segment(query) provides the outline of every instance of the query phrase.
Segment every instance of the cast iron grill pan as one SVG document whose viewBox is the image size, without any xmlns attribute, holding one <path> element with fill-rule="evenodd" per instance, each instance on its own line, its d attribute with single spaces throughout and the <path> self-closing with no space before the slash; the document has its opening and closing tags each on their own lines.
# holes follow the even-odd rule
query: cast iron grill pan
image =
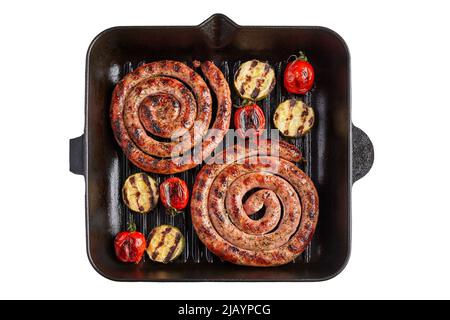
<svg viewBox="0 0 450 320">
<path fill-rule="evenodd" d="M 83 135 L 70 141 L 70 170 L 74 173 L 84 175 L 86 186 L 86 232 L 88 257 L 95 270 L 109 279 L 123 281 L 314 281 L 332 278 L 345 267 L 350 254 L 351 232 L 351 190 L 353 182 L 363 177 L 371 168 L 374 157 L 373 146 L 365 133 L 352 125 L 350 103 L 350 66 L 348 48 L 340 36 L 330 29 L 319 27 L 255 27 L 239 26 L 223 15 L 217 13 L 198 26 L 178 27 L 117 27 L 103 31 L 92 42 L 87 54 L 85 127 Z M 280 101 L 295 97 L 314 107 L 316 121 L 312 131 L 302 138 L 292 139 L 280 138 L 299 147 L 306 162 L 296 164 L 312 178 L 318 190 L 320 202 L 320 217 L 312 242 L 296 260 L 283 266 L 268 268 L 239 266 L 222 261 L 207 250 L 197 237 L 190 218 L 189 204 L 183 215 L 168 216 L 161 204 L 149 214 L 130 213 L 121 198 L 121 188 L 128 175 L 141 171 L 128 161 L 114 139 L 109 118 L 111 95 L 115 85 L 125 75 L 143 63 L 169 59 L 183 62 L 192 67 L 192 60 L 212 60 L 222 70 L 230 86 L 233 104 L 240 105 L 241 101 L 234 90 L 233 77 L 241 62 L 253 59 L 269 62 L 276 71 L 277 86 L 268 97 L 258 103 L 265 112 L 267 129 L 273 128 L 273 114 Z M 130 218 L 134 218 L 139 231 L 147 235 L 154 226 L 168 223 L 181 229 L 187 240 L 184 252 L 177 260 L 166 265 L 152 262 L 149 258 L 137 265 L 119 263 L 114 255 L 113 240 L 117 232 L 124 230 Z M 288 94 L 283 87 L 282 79 L 287 57 L 304 49 L 316 71 L 315 88 L 305 96 Z M 174 175 L 184 179 L 191 189 L 200 166 L 188 171 Z M 160 183 L 169 176 L 150 174 Z M 213 102 L 213 117 L 217 106 Z"/>
</svg>

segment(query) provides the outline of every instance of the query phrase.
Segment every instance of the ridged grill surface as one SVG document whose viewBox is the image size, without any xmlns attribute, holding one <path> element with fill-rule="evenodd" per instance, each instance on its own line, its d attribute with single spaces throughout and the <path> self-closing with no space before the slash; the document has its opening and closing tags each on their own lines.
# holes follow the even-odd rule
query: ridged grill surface
<svg viewBox="0 0 450 320">
<path fill-rule="evenodd" d="M 156 209 L 147 214 L 140 214 L 134 213 L 127 208 L 120 199 L 122 206 L 122 229 L 126 230 L 127 222 L 131 220 L 135 222 L 138 230 L 146 235 L 155 227 L 162 224 L 169 224 L 179 228 L 186 238 L 186 246 L 181 256 L 173 262 L 178 263 L 184 263 L 190 261 L 197 263 L 221 263 L 221 261 L 204 246 L 198 238 L 191 222 L 189 204 L 184 213 L 173 216 L 166 214 L 166 211 L 160 200 Z M 276 72 L 276 86 L 269 96 L 257 103 L 264 111 L 266 119 L 266 129 L 273 129 L 273 115 L 278 104 L 287 99 L 294 98 L 301 100 L 314 108 L 313 97 L 310 91 L 305 95 L 291 95 L 283 88 L 283 72 L 287 61 L 268 61 Z M 297 146 L 302 152 L 305 161 L 297 164 L 306 174 L 311 175 L 311 141 L 310 132 L 303 137 L 292 139 L 279 135 L 281 139 Z M 241 105 L 241 99 L 234 90 L 233 77 L 240 65 L 241 61 L 215 61 L 222 71 L 230 86 L 232 101 L 233 105 Z M 173 175 L 160 175 L 150 174 L 159 184 L 169 177 L 176 176 L 181 178 L 187 182 L 190 191 L 191 191 L 198 171 L 200 170 L 200 166 L 188 171 Z M 119 158 L 121 163 L 121 180 L 119 185 L 122 186 L 129 175 L 142 171 L 130 162 L 122 152 Z M 311 259 L 311 243 L 306 250 L 292 263 L 308 263 Z M 130 62 L 123 64 L 121 72 L 121 78 L 147 61 L 142 61 L 134 65 Z M 233 128 L 233 120 L 235 108 L 233 106 L 230 128 Z M 191 68 L 193 63 L 185 62 Z M 149 259 L 144 256 L 144 261 Z M 215 102 L 212 108 L 216 108 Z M 270 130 L 267 137 L 270 138 Z"/>
</svg>

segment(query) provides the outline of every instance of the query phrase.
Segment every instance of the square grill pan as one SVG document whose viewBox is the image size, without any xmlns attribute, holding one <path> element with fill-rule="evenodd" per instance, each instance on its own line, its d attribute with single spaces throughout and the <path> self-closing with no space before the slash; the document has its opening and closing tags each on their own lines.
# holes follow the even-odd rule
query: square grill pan
<svg viewBox="0 0 450 320">
<path fill-rule="evenodd" d="M 117 27 L 105 30 L 92 41 L 87 53 L 86 82 L 85 130 L 83 135 L 70 141 L 70 171 L 84 175 L 86 184 L 86 228 L 88 257 L 94 268 L 102 275 L 112 280 L 127 281 L 313 281 L 329 279 L 339 273 L 345 266 L 350 253 L 351 184 L 366 174 L 372 166 L 374 155 L 372 143 L 364 132 L 352 125 L 350 105 L 350 61 L 348 49 L 341 37 L 331 30 L 321 27 L 240 27 L 224 15 L 215 14 L 198 26 L 184 27 Z M 283 100 L 293 97 L 301 99 L 314 108 L 316 115 L 316 123 L 312 131 L 303 138 L 285 140 L 300 147 L 307 162 L 299 165 L 313 180 L 318 190 L 320 202 L 320 217 L 313 240 L 304 253 L 291 263 L 281 267 L 261 268 L 238 266 L 219 260 L 199 241 L 191 222 L 189 209 L 184 215 L 168 216 L 161 204 L 151 213 L 146 215 L 134 214 L 122 203 L 120 191 L 126 177 L 141 170 L 130 163 L 115 142 L 109 120 L 109 109 L 113 87 L 125 75 L 144 63 L 164 59 L 179 60 L 191 66 L 193 60 L 212 60 L 219 66 L 230 85 L 233 104 L 239 105 L 241 100 L 233 89 L 233 76 L 241 62 L 254 58 L 269 62 L 276 71 L 277 85 L 270 95 L 261 102 L 266 118 L 266 129 L 274 128 L 272 119 L 276 106 Z M 126 229 L 126 222 L 133 216 L 139 231 L 147 235 L 152 228 L 161 224 L 170 224 L 179 228 L 186 237 L 186 247 L 181 257 L 172 263 L 165 265 L 152 262 L 147 257 L 138 265 L 124 264 L 117 261 L 113 249 L 113 237 L 120 231 Z M 295 96 L 287 93 L 282 84 L 282 74 L 288 56 L 304 49 L 315 68 L 316 80 L 314 90 L 304 96 Z M 185 179 L 191 190 L 200 166 L 189 171 L 174 175 Z M 162 175 L 151 175 L 160 183 L 168 176 Z"/>
</svg>

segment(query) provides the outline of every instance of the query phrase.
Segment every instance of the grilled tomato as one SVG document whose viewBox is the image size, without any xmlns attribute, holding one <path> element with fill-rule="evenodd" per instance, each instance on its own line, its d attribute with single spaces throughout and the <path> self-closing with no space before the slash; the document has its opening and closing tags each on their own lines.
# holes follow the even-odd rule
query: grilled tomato
<svg viewBox="0 0 450 320">
<path fill-rule="evenodd" d="M 146 251 L 149 257 L 154 261 L 165 263 L 175 260 L 182 252 L 184 248 L 185 244 L 185 239 L 179 229 L 173 226 L 167 225 L 162 225 L 154 228 L 150 233 L 148 240 L 148 246 Z"/>
<path fill-rule="evenodd" d="M 189 191 L 187 185 L 185 181 L 181 179 L 176 177 L 172 177 L 164 181 L 160 186 L 160 191 L 161 201 L 167 209 L 169 213 L 174 214 L 178 213 L 186 207 L 189 199 Z"/>
<path fill-rule="evenodd" d="M 296 94 L 304 94 L 309 91 L 312 87 L 314 82 L 314 70 L 312 66 L 303 52 L 300 52 L 294 61 L 289 62 L 286 67 L 284 74 L 284 86 L 288 92 Z"/>
<path fill-rule="evenodd" d="M 115 252 L 118 259 L 123 262 L 134 263 L 139 263 L 143 257 L 146 247 L 146 241 L 145 236 L 141 233 L 136 231 L 136 224 L 132 223 L 128 225 L 128 230 L 118 233 L 115 238 L 114 243 Z"/>
<path fill-rule="evenodd" d="M 267 63 L 256 60 L 252 60 L 241 64 L 234 77 L 234 82 L 235 88 L 241 97 L 248 100 L 257 101 L 265 98 L 273 90 L 276 81 L 274 69 Z"/>
<path fill-rule="evenodd" d="M 147 213 L 156 207 L 159 198 L 157 185 L 156 181 L 145 173 L 137 173 L 128 177 L 125 182 L 122 189 L 122 196 L 125 203 L 129 209 L 135 212 L 142 213 Z"/>
<path fill-rule="evenodd" d="M 237 132 L 240 137 L 244 138 L 247 136 L 255 135 L 258 136 L 262 135 L 263 131 L 265 127 L 265 117 L 263 112 L 261 108 L 256 104 L 252 104 L 240 108 L 235 112 L 234 119 L 234 124 Z"/>
<path fill-rule="evenodd" d="M 289 99 L 281 103 L 277 108 L 274 115 L 274 122 L 275 126 L 279 129 L 282 134 L 288 137 L 296 137 L 304 135 L 311 129 L 314 123 L 314 112 L 312 108 L 301 101 L 293 99 Z"/>
</svg>

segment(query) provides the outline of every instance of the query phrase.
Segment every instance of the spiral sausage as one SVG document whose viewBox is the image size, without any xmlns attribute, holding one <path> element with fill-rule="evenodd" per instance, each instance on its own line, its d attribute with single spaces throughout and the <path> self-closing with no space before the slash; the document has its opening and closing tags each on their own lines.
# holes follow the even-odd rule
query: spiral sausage
<svg viewBox="0 0 450 320">
<path fill-rule="evenodd" d="M 318 194 L 311 179 L 291 161 L 298 161 L 301 156 L 300 151 L 291 145 L 280 142 L 278 150 L 279 156 L 274 156 L 272 148 L 247 148 L 236 146 L 219 155 L 226 161 L 222 164 L 211 162 L 204 166 L 197 176 L 194 186 L 191 201 L 191 212 L 193 224 L 201 241 L 215 254 L 224 260 L 237 264 L 251 266 L 276 266 L 290 262 L 303 252 L 313 236 L 318 218 Z M 263 205 L 267 208 L 264 217 L 258 220 L 253 220 L 248 216 L 259 210 Z M 243 203 L 244 195 L 254 189 L 260 189 L 252 195 Z M 267 145 L 274 144 L 270 140 Z"/>
<path fill-rule="evenodd" d="M 202 162 L 217 146 L 221 142 L 229 127 L 231 112 L 230 89 L 222 73 L 212 62 L 208 61 L 201 63 L 201 70 L 217 97 L 217 115 L 211 129 L 218 130 L 208 130 L 211 121 L 212 109 L 212 100 L 210 90 L 201 76 L 183 63 L 175 61 L 164 60 L 143 65 L 124 77 L 116 86 L 113 93 L 110 115 L 114 135 L 118 143 L 130 161 L 138 167 L 149 172 L 164 174 L 170 174 L 185 171 L 194 167 Z M 147 133 L 157 137 L 172 138 L 171 142 L 159 141 Z M 191 149 L 201 147 L 199 152 L 194 153 Z"/>
</svg>

